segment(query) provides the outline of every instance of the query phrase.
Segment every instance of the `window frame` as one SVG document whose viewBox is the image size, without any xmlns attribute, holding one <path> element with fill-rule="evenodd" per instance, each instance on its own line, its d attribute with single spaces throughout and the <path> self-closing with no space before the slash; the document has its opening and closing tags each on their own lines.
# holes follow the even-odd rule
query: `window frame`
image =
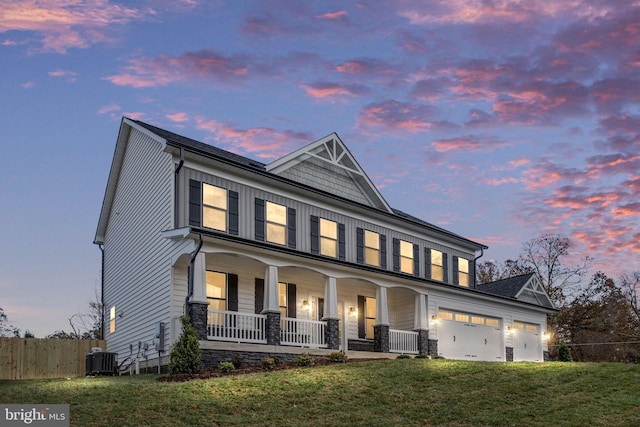
<svg viewBox="0 0 640 427">
<path fill-rule="evenodd" d="M 467 258 L 458 257 L 458 285 L 465 287 L 470 287 L 470 262 Z M 467 267 L 465 272 L 462 268 L 464 264 Z"/>
<path fill-rule="evenodd" d="M 380 233 L 379 233 L 365 229 L 363 231 L 364 264 L 376 267 L 381 267 L 381 242 Z M 373 240 L 370 241 L 375 241 L 376 247 L 371 246 L 367 243 L 369 242 L 368 236 Z M 370 262 L 370 256 L 372 256 L 375 261 L 374 263 Z"/>
<path fill-rule="evenodd" d="M 224 307 L 221 311 L 228 311 L 229 297 L 229 284 L 228 273 L 211 270 L 206 270 L 205 276 L 206 296 L 207 300 L 209 303 L 208 310 L 211 305 L 211 301 L 224 301 Z M 213 297 L 209 296 L 209 286 L 208 273 L 218 274 L 224 276 L 224 298 L 217 297 Z M 220 310 L 220 308 L 210 308 L 213 310 Z"/>
<path fill-rule="evenodd" d="M 228 232 L 229 228 L 229 190 L 225 188 L 204 182 L 202 182 L 202 194 L 201 198 L 202 214 L 202 226 L 211 229 L 226 232 Z M 205 193 L 208 187 L 211 187 L 215 191 L 222 190 L 224 193 L 224 197 L 220 199 L 224 201 L 224 208 L 218 206 L 205 203 Z M 207 220 L 207 215 L 204 213 L 209 209 L 215 212 L 224 214 L 224 229 L 211 226 L 206 224 Z"/>
<path fill-rule="evenodd" d="M 289 215 L 287 206 L 277 203 L 266 200 L 264 205 L 265 213 L 264 217 L 265 225 L 265 241 L 269 243 L 278 244 L 278 245 L 287 246 L 288 240 L 288 228 L 289 230 L 288 217 Z M 270 218 L 270 212 L 269 205 L 282 209 L 283 213 L 282 217 L 284 222 L 277 222 L 274 218 Z M 282 240 L 278 241 L 274 239 L 270 239 L 270 227 L 277 227 L 282 228 L 283 236 Z"/>
<path fill-rule="evenodd" d="M 444 252 L 434 249 L 430 249 L 430 263 L 431 279 L 443 282 L 445 281 L 444 256 Z M 440 260 L 440 264 L 437 264 L 434 259 L 434 255 L 439 255 Z M 434 271 L 439 271 L 439 278 L 435 277 Z"/>
<path fill-rule="evenodd" d="M 364 319 L 365 335 L 365 339 L 374 339 L 375 333 L 374 327 L 376 320 L 377 302 L 375 297 L 364 296 L 364 311 L 363 315 Z M 373 317 L 369 316 L 369 310 L 371 309 L 370 305 L 373 304 Z M 369 335 L 369 329 L 372 332 Z"/>
<path fill-rule="evenodd" d="M 399 271 L 406 274 L 415 274 L 414 255 L 414 243 L 409 242 L 405 240 L 398 239 L 399 243 Z M 410 267 L 410 271 L 405 270 L 405 262 L 407 262 L 409 267 Z M 409 250 L 409 257 L 404 252 L 404 250 Z"/>
<path fill-rule="evenodd" d="M 116 329 L 116 318 L 117 316 L 116 311 L 116 307 L 115 305 L 110 308 L 109 333 L 111 334 L 115 333 Z"/>
<path fill-rule="evenodd" d="M 320 217 L 318 222 L 319 226 L 319 251 L 320 255 L 321 255 L 333 258 L 338 258 L 339 254 L 339 237 L 338 222 L 324 218 Z M 327 231 L 323 224 L 333 226 L 331 231 L 332 235 L 323 234 L 323 231 Z M 329 243 L 332 247 L 328 248 Z M 327 251 L 327 249 L 331 249 L 331 251 Z"/>
</svg>

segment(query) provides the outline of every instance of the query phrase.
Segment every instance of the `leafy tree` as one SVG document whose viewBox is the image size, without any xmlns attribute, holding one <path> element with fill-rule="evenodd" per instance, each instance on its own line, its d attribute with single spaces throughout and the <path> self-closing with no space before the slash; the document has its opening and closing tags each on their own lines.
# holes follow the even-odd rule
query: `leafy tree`
<svg viewBox="0 0 640 427">
<path fill-rule="evenodd" d="M 178 373 L 196 373 L 200 371 L 202 366 L 201 364 L 202 352 L 199 346 L 196 332 L 188 316 L 182 316 L 181 320 L 183 328 L 181 333 L 170 354 L 169 373 L 173 374 Z"/>
</svg>

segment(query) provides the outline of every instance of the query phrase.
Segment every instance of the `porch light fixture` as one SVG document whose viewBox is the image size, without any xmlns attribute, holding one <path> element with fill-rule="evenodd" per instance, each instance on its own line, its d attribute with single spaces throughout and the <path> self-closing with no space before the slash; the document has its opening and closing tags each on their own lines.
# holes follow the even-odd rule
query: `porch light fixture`
<svg viewBox="0 0 640 427">
<path fill-rule="evenodd" d="M 304 300 L 302 306 L 304 310 L 311 311 L 311 305 L 308 300 Z"/>
<path fill-rule="evenodd" d="M 349 310 L 351 316 L 356 317 L 358 313 L 357 309 L 355 307 L 351 306 Z"/>
<path fill-rule="evenodd" d="M 506 334 L 508 335 L 512 335 L 514 331 L 513 330 L 511 326 L 509 326 L 508 328 L 507 326 Z"/>
<path fill-rule="evenodd" d="M 436 315 L 432 315 L 431 318 L 431 323 L 435 325 L 437 325 L 439 322 L 439 320 L 437 316 Z"/>
<path fill-rule="evenodd" d="M 542 338 L 544 340 L 549 340 L 551 336 L 552 335 L 548 332 L 544 332 L 546 333 L 543 333 Z"/>
</svg>

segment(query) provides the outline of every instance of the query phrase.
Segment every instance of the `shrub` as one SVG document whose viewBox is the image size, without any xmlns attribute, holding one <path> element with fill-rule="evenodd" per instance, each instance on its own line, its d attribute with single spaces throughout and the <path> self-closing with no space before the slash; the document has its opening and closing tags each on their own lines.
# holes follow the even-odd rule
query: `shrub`
<svg viewBox="0 0 640 427">
<path fill-rule="evenodd" d="M 430 359 L 430 356 L 426 354 L 419 354 L 414 357 L 417 359 Z"/>
<path fill-rule="evenodd" d="M 235 365 L 231 362 L 226 361 L 228 362 L 221 362 L 218 366 L 218 370 L 222 373 L 229 373 L 235 370 L 236 369 Z"/>
<path fill-rule="evenodd" d="M 558 352 L 558 360 L 562 362 L 572 362 L 573 360 L 571 350 L 569 346 L 563 341 L 561 341 L 559 345 Z"/>
<path fill-rule="evenodd" d="M 303 353 L 299 355 L 298 355 L 294 363 L 298 366 L 313 366 L 315 362 L 314 361 L 313 357 L 307 353 Z"/>
<path fill-rule="evenodd" d="M 272 357 L 266 357 L 268 358 L 263 358 L 261 361 L 262 367 L 267 370 L 271 370 L 275 369 L 276 365 L 276 359 Z"/>
<path fill-rule="evenodd" d="M 401 354 L 395 359 L 412 359 L 410 358 L 412 357 L 407 354 Z"/>
<path fill-rule="evenodd" d="M 344 363 L 347 361 L 348 357 L 345 353 L 341 351 L 342 352 L 334 352 L 329 355 L 329 359 L 331 362 L 338 363 Z"/>
<path fill-rule="evenodd" d="M 181 333 L 170 354 L 169 374 L 184 373 L 198 373 L 201 369 L 202 352 L 199 345 L 195 329 L 187 316 L 181 316 L 181 320 L 183 328 Z"/>
<path fill-rule="evenodd" d="M 244 364 L 244 358 L 239 356 L 237 356 L 232 359 L 231 363 L 234 365 L 235 369 L 240 369 Z"/>
</svg>

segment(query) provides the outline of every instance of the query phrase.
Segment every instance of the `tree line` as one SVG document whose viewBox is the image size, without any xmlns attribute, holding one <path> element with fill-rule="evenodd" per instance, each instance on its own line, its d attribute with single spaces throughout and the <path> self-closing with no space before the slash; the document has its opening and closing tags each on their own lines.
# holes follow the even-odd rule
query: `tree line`
<svg viewBox="0 0 640 427">
<path fill-rule="evenodd" d="M 640 271 L 625 272 L 615 278 L 609 276 L 600 270 L 588 277 L 594 259 L 588 255 L 569 263 L 571 244 L 570 238 L 559 235 L 543 235 L 523 243 L 522 252 L 518 257 L 501 262 L 487 261 L 477 264 L 477 283 L 488 283 L 525 274 L 536 273 L 558 311 L 548 316 L 549 347 L 551 359 L 558 358 L 558 349 L 565 345 L 570 349 L 572 358 L 581 361 L 603 361 L 640 362 Z"/>
</svg>

